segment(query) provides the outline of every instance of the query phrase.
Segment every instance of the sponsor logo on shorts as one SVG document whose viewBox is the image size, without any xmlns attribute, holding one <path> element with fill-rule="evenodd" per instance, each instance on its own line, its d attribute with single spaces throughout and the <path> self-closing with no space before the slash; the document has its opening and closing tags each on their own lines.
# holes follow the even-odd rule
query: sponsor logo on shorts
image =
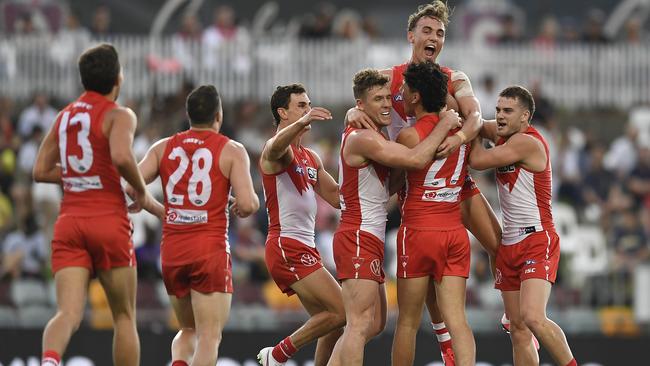
<svg viewBox="0 0 650 366">
<path fill-rule="evenodd" d="M 308 253 L 303 253 L 300 259 L 302 264 L 309 267 L 314 265 L 318 263 L 318 261 L 312 254 Z"/>
<path fill-rule="evenodd" d="M 529 268 L 524 271 L 524 275 L 525 274 L 535 273 L 536 268 L 532 267 L 534 268 Z"/>
<path fill-rule="evenodd" d="M 458 200 L 461 189 L 461 187 L 455 187 L 453 188 L 443 188 L 435 190 L 425 190 L 422 197 L 422 201 L 443 202 L 457 202 Z"/>
<path fill-rule="evenodd" d="M 495 282 L 497 285 L 502 283 L 502 272 L 498 268 L 496 269 Z"/>
<path fill-rule="evenodd" d="M 381 275 L 381 263 L 379 259 L 373 259 L 370 264 L 370 267 L 371 271 L 375 276 L 380 277 Z"/>
<path fill-rule="evenodd" d="M 308 178 L 312 180 L 317 180 L 317 169 L 316 169 L 312 167 L 307 167 Z"/>
<path fill-rule="evenodd" d="M 169 224 L 203 224 L 208 222 L 208 214 L 206 210 L 198 210 L 176 209 L 170 208 L 167 213 L 166 222 Z"/>
</svg>

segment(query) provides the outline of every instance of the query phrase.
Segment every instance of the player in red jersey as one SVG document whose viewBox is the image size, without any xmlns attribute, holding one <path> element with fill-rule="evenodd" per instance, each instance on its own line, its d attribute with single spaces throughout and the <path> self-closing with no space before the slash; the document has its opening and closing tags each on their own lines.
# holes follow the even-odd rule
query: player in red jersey
<svg viewBox="0 0 650 366">
<path fill-rule="evenodd" d="M 412 47 L 411 62 L 436 61 L 444 45 L 447 25 L 449 21 L 449 10 L 446 4 L 440 0 L 436 0 L 429 4 L 422 5 L 408 19 L 407 38 Z M 449 76 L 447 107 L 458 110 L 465 121 L 462 129 L 446 139 L 441 146 L 441 156 L 446 156 L 477 136 L 481 124 L 480 115 L 480 105 L 473 92 L 470 81 L 466 74 L 461 71 L 442 68 Z M 464 226 L 475 236 L 490 256 L 491 267 L 494 271 L 494 260 L 500 240 L 501 231 L 499 222 L 484 196 L 480 192 L 469 175 L 461 193 L 461 209 Z M 403 100 L 399 90 L 402 83 L 402 73 L 408 63 L 381 71 L 391 79 L 391 89 L 393 93 L 393 102 L 392 123 L 388 128 L 390 139 L 395 139 L 400 130 L 413 124 L 415 120 L 404 113 Z M 435 292 L 431 282 L 426 302 L 446 366 L 453 366 L 453 356 L 451 340 L 437 306 Z M 360 127 L 372 128 L 369 118 L 356 108 L 352 108 L 345 117 L 352 123 Z M 401 350 L 408 350 L 410 343 L 402 343 L 399 333 L 394 342 L 393 354 L 399 354 Z M 408 360 L 404 363 L 395 363 L 409 365 L 413 362 Z"/>
<path fill-rule="evenodd" d="M 155 143 L 138 166 L 148 184 L 160 175 L 163 188 L 166 216 L 164 220 L 161 253 L 163 280 L 181 328 L 172 342 L 172 365 L 215 365 L 223 328 L 228 319 L 233 288 L 232 281 L 230 249 L 227 236 L 229 220 L 228 200 L 231 187 L 234 192 L 234 202 L 229 209 L 238 216 L 246 217 L 258 210 L 259 202 L 253 188 L 248 155 L 243 145 L 219 133 L 223 120 L 223 114 L 219 94 L 213 85 L 206 85 L 196 88 L 187 96 L 186 106 L 191 128 Z"/>
<path fill-rule="evenodd" d="M 470 365 L 474 363 L 475 355 L 474 339 L 465 317 L 465 283 L 469 273 L 470 250 L 468 236 L 462 222 L 460 206 L 461 191 L 466 181 L 468 145 L 464 144 L 446 157 L 437 157 L 423 169 L 408 171 L 406 193 L 402 207 L 402 223 L 398 232 L 397 245 L 398 264 L 397 277 L 399 315 L 393 347 L 393 364 L 412 364 L 415 351 L 415 339 L 430 282 L 434 282 L 438 306 L 451 335 L 456 339 L 453 345 L 456 365 Z M 436 80 L 434 65 L 428 62 L 417 64 L 411 63 L 404 73 L 402 92 L 405 114 L 416 118 L 415 124 L 402 130 L 396 141 L 409 147 L 419 143 L 438 123 L 437 106 L 429 102 L 429 95 L 440 92 L 440 86 L 429 80 Z M 396 347 L 408 345 L 405 350 Z"/>
<path fill-rule="evenodd" d="M 264 147 L 260 160 L 259 168 L 262 174 L 269 224 L 266 246 L 266 263 L 270 274 L 280 289 L 289 296 L 297 294 L 302 304 L 311 317 L 304 325 L 273 347 L 264 347 L 258 354 L 258 361 L 265 366 L 283 365 L 298 349 L 318 338 L 315 356 L 315 365 L 320 366 L 326 365 L 344 324 L 345 319 L 340 286 L 323 266 L 314 241 L 314 231 L 316 212 L 316 194 L 335 208 L 339 208 L 339 193 L 338 184 L 323 167 L 320 157 L 313 151 L 302 145 L 301 141 L 304 134 L 311 129 L 311 122 L 331 119 L 331 113 L 324 108 L 311 106 L 311 102 L 304 87 L 300 83 L 277 87 L 271 98 L 271 109 L 277 129 L 275 136 L 268 140 Z"/>
<path fill-rule="evenodd" d="M 552 189 L 552 175 L 548 144 L 530 122 L 535 109 L 533 97 L 528 90 L 519 86 L 512 86 L 501 91 L 496 110 L 496 122 L 485 122 L 480 134 L 496 143 L 496 147 L 486 150 L 478 139 L 474 141 L 470 157 L 470 166 L 476 169 L 496 168 L 497 183 L 504 224 L 503 237 L 497 254 L 495 287 L 501 290 L 507 316 L 509 320 L 515 365 L 537 365 L 539 361 L 536 349 L 531 341 L 531 331 L 547 349 L 558 366 L 577 366 L 561 328 L 546 316 L 546 307 L 552 285 L 556 278 L 560 254 L 559 239 L 554 226 L 551 207 Z"/>
<path fill-rule="evenodd" d="M 436 151 L 450 130 L 461 126 L 456 111 L 443 112 L 443 119 L 421 143 L 411 149 L 389 140 L 380 132 L 381 128 L 390 124 L 391 96 L 388 77 L 376 70 L 368 69 L 357 73 L 354 78 L 354 91 L 357 107 L 371 117 L 373 129 L 359 129 L 347 126 L 342 138 L 339 173 L 342 212 L 341 221 L 334 237 L 334 256 L 339 280 L 343 283 L 343 298 L 345 306 L 347 323 L 343 336 L 337 344 L 329 365 L 362 365 L 365 344 L 384 329 L 386 318 L 386 300 L 383 269 L 385 230 L 387 216 L 386 205 L 390 195 L 400 184 L 391 191 L 389 181 L 403 181 L 402 177 L 389 180 L 389 168 L 421 169 L 433 159 Z M 446 77 L 440 70 L 436 69 L 437 73 L 432 83 L 440 86 L 439 93 L 426 96 L 439 112 L 445 104 L 446 88 Z"/>
<path fill-rule="evenodd" d="M 52 242 L 52 268 L 56 285 L 57 312 L 44 329 L 42 365 L 58 366 L 72 335 L 78 328 L 84 313 L 89 278 L 96 274 L 104 288 L 112 311 L 114 327 L 113 354 L 114 363 L 120 365 L 139 365 L 139 343 L 135 320 L 136 275 L 135 257 L 131 237 L 131 224 L 128 218 L 125 196 L 120 184 L 120 176 L 134 187 L 134 198 L 139 205 L 161 217 L 164 213 L 161 205 L 147 193 L 143 179 L 138 171 L 132 148 L 136 119 L 132 111 L 115 103 L 123 80 L 118 55 L 113 45 L 103 44 L 83 52 L 78 62 L 84 93 L 60 112 L 53 126 L 41 144 L 33 170 L 34 181 L 62 184 L 64 191 L 60 214 L 55 224 Z"/>
</svg>

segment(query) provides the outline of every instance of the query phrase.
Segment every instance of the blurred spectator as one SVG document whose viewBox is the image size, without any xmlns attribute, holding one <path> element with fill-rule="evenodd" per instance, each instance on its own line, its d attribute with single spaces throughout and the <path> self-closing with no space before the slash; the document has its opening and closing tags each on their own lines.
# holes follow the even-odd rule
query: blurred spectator
<svg viewBox="0 0 650 366">
<path fill-rule="evenodd" d="M 602 213 L 606 211 L 606 204 L 612 187 L 615 183 L 615 175 L 604 168 L 603 161 L 605 150 L 601 144 L 593 144 L 589 152 L 589 161 L 587 170 L 583 180 L 582 195 L 583 200 L 587 206 L 586 211 L 589 220 L 595 222 L 601 217 Z"/>
<path fill-rule="evenodd" d="M 80 24 L 79 20 L 75 14 L 72 13 L 68 14 L 64 28 L 58 32 L 50 50 L 51 57 L 61 66 L 68 66 L 70 62 L 75 62 L 77 57 L 78 57 L 90 42 L 90 32 Z"/>
<path fill-rule="evenodd" d="M 172 40 L 173 44 L 173 52 L 174 58 L 180 62 L 186 72 L 196 69 L 196 62 L 198 59 L 198 53 L 199 49 L 192 46 L 195 45 L 201 40 L 202 34 L 201 24 L 196 15 L 192 14 L 186 14 L 183 17 L 180 29 L 175 33 Z"/>
<path fill-rule="evenodd" d="M 628 123 L 625 128 L 624 135 L 617 137 L 612 143 L 604 158 L 604 164 L 605 168 L 615 173 L 620 178 L 626 177 L 636 165 L 637 159 L 637 142 L 639 133 L 637 128 L 631 124 Z"/>
<path fill-rule="evenodd" d="M 232 250 L 233 259 L 237 260 L 241 266 L 247 267 L 247 277 L 248 281 L 259 284 L 266 282 L 269 278 L 265 261 L 265 237 L 255 226 L 255 222 L 253 217 L 249 217 L 242 219 L 237 218 L 236 239 L 233 241 Z"/>
<path fill-rule="evenodd" d="M 566 16 L 561 19 L 560 23 L 561 27 L 562 42 L 568 44 L 573 44 L 580 41 L 581 36 L 578 25 L 577 21 L 573 17 L 569 16 Z"/>
<path fill-rule="evenodd" d="M 42 127 L 36 124 L 32 129 L 32 131 L 27 141 L 23 141 L 18 152 L 18 165 L 17 163 L 18 172 L 26 182 L 31 182 L 31 178 L 32 170 L 40 144 L 44 135 Z"/>
<path fill-rule="evenodd" d="M 36 29 L 34 23 L 32 19 L 32 14 L 29 12 L 25 12 L 14 22 L 14 30 L 16 34 L 23 35 L 28 35 L 36 33 Z"/>
<path fill-rule="evenodd" d="M 203 66 L 210 69 L 214 69 L 221 66 L 216 63 L 220 58 L 215 55 L 220 52 L 220 48 L 226 43 L 230 43 L 235 45 L 236 54 L 234 60 L 229 60 L 230 67 L 234 72 L 244 73 L 249 71 L 251 66 L 249 57 L 250 37 L 247 29 L 243 27 L 238 26 L 236 16 L 233 8 L 226 5 L 221 5 L 214 10 L 213 19 L 213 24 L 204 30 L 202 35 L 203 55 Z"/>
<path fill-rule="evenodd" d="M 650 105 L 642 104 L 632 108 L 629 114 L 629 124 L 636 128 L 638 131 L 638 137 L 637 141 L 640 146 L 645 147 L 650 147 Z"/>
<path fill-rule="evenodd" d="M 144 240 L 142 244 L 135 249 L 137 265 L 137 270 L 138 278 L 143 279 L 161 279 L 160 252 L 160 235 L 158 226 L 143 225 L 142 227 L 144 231 Z"/>
<path fill-rule="evenodd" d="M 587 15 L 587 18 L 585 24 L 585 30 L 582 38 L 583 42 L 596 44 L 600 44 L 608 42 L 603 30 L 605 19 L 605 15 L 603 11 L 599 9 L 590 9 Z"/>
<path fill-rule="evenodd" d="M 101 38 L 110 35 L 111 31 L 111 11 L 109 7 L 105 5 L 100 5 L 95 9 L 92 20 L 91 29 L 93 36 Z"/>
<path fill-rule="evenodd" d="M 362 24 L 362 28 L 366 35 L 371 39 L 376 39 L 380 38 L 381 34 L 377 19 L 371 16 L 366 15 L 363 19 Z"/>
<path fill-rule="evenodd" d="M 559 31 L 559 24 L 557 20 L 554 16 L 546 16 L 542 21 L 540 28 L 539 34 L 533 39 L 533 44 L 540 48 L 553 48 L 557 44 Z"/>
<path fill-rule="evenodd" d="M 648 239 L 641 225 L 636 211 L 626 211 L 620 217 L 612 232 L 612 240 L 614 252 L 614 256 L 612 264 L 615 271 L 630 274 L 634 271 L 635 267 L 644 262 L 650 257 L 650 248 Z"/>
<path fill-rule="evenodd" d="M 40 232 L 34 215 L 30 213 L 20 222 L 16 230 L 8 234 L 3 243 L 3 262 L 0 271 L 0 278 L 8 274 L 13 278 L 43 278 L 43 273 L 44 265 L 48 257 L 48 246 L 42 233 Z"/>
<path fill-rule="evenodd" d="M 643 32 L 643 28 L 641 20 L 637 17 L 633 17 L 626 22 L 624 29 L 624 41 L 629 44 L 634 44 L 638 45 L 647 41 L 647 37 Z"/>
<path fill-rule="evenodd" d="M 501 33 L 497 40 L 498 44 L 514 44 L 522 42 L 523 40 L 520 29 L 513 14 L 507 14 L 502 17 L 501 24 Z"/>
<path fill-rule="evenodd" d="M 634 202 L 637 204 L 644 204 L 648 205 L 650 202 L 646 202 L 650 196 L 650 148 L 643 147 L 639 149 L 637 163 L 635 167 L 631 172 L 627 183 L 627 187 L 634 197 Z"/>
<path fill-rule="evenodd" d="M 352 41 L 367 37 L 363 34 L 362 21 L 361 17 L 358 12 L 350 9 L 344 9 L 339 11 L 333 21 L 332 28 L 332 32 L 334 37 L 345 40 Z"/>
<path fill-rule="evenodd" d="M 49 131 L 51 126 L 56 118 L 57 114 L 57 110 L 50 105 L 47 95 L 38 92 L 34 97 L 33 104 L 26 108 L 20 115 L 17 129 L 19 134 L 24 138 L 28 138 L 32 132 L 35 126 L 39 126 L 42 131 Z"/>
<path fill-rule="evenodd" d="M 316 12 L 305 15 L 304 22 L 300 31 L 300 37 L 307 38 L 316 39 L 329 37 L 331 34 L 332 24 L 336 10 L 335 6 L 330 3 L 325 2 L 318 5 Z"/>
<path fill-rule="evenodd" d="M 249 153 L 253 156 L 253 161 L 258 160 L 254 158 L 261 156 L 260 155 L 268 137 L 263 132 L 262 134 L 259 127 L 261 123 L 260 116 L 264 116 L 259 112 L 259 105 L 257 102 L 246 99 L 239 102 L 235 107 L 235 118 L 232 120 L 237 122 L 237 127 L 234 133 L 236 140 L 244 145 Z"/>
<path fill-rule="evenodd" d="M 482 117 L 485 119 L 495 119 L 495 108 L 498 98 L 499 92 L 496 88 L 494 77 L 492 74 L 485 74 L 475 89 L 475 94 L 480 103 Z"/>
</svg>

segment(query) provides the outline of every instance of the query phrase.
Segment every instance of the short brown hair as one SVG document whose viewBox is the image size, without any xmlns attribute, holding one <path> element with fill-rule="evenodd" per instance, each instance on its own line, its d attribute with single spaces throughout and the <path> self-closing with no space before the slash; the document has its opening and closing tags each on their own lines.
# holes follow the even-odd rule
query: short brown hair
<svg viewBox="0 0 650 366">
<path fill-rule="evenodd" d="M 389 81 L 388 77 L 382 74 L 376 69 L 363 69 L 355 74 L 353 81 L 353 91 L 355 99 L 360 99 L 365 96 L 368 90 L 376 86 L 384 87 Z"/>
<path fill-rule="evenodd" d="M 439 20 L 445 25 L 445 28 L 449 23 L 449 17 L 451 12 L 449 8 L 446 3 L 440 0 L 436 0 L 431 3 L 419 6 L 416 12 L 410 15 L 408 19 L 408 25 L 407 30 L 412 32 L 415 28 L 417 23 L 421 18 L 426 17 L 435 18 Z"/>
<path fill-rule="evenodd" d="M 202 85 L 193 90 L 188 96 L 186 100 L 186 109 L 191 125 L 209 125 L 213 123 L 221 107 L 221 102 L 219 94 L 215 86 L 211 85 Z"/>
<path fill-rule="evenodd" d="M 534 99 L 532 95 L 527 89 L 523 87 L 518 85 L 513 85 L 515 86 L 510 86 L 501 91 L 499 95 L 501 97 L 507 98 L 516 99 L 519 104 L 530 112 L 529 123 L 532 119 L 533 115 L 535 111 L 535 104 Z"/>
</svg>

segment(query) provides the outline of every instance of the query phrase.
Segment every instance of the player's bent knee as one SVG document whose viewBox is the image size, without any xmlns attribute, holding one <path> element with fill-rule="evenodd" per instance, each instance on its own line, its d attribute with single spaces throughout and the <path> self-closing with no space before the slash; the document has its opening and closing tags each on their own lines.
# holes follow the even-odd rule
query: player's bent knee
<svg viewBox="0 0 650 366">
<path fill-rule="evenodd" d="M 536 330 L 541 328 L 544 324 L 546 319 L 544 315 L 540 315 L 532 312 L 524 312 L 526 313 L 522 314 L 523 320 L 525 324 L 531 331 L 535 332 Z"/>
<path fill-rule="evenodd" d="M 61 310 L 57 313 L 56 317 L 63 320 L 64 322 L 68 324 L 72 327 L 73 331 L 77 331 L 79 328 L 83 319 L 83 312 L 77 312 Z"/>
</svg>

